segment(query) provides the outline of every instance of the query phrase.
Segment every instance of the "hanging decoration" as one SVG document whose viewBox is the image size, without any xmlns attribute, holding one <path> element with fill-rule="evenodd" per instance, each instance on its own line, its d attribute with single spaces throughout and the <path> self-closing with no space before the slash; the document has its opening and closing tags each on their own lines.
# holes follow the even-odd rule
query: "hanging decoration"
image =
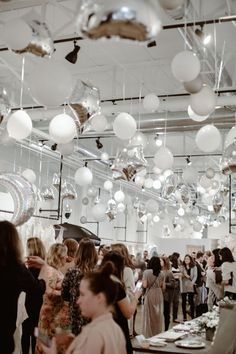
<svg viewBox="0 0 236 354">
<path fill-rule="evenodd" d="M 190 105 L 194 113 L 200 116 L 206 116 L 210 114 L 214 111 L 216 104 L 216 96 L 213 90 L 209 86 L 205 85 L 203 85 L 202 89 L 197 93 L 191 95 L 190 98 Z"/>
<path fill-rule="evenodd" d="M 233 142 L 226 148 L 222 156 L 222 160 L 221 164 L 222 172 L 223 174 L 228 175 L 236 172 L 236 138 L 234 138 Z"/>
<path fill-rule="evenodd" d="M 159 168 L 162 170 L 171 169 L 173 165 L 174 161 L 174 158 L 172 153 L 167 147 L 161 146 L 155 154 L 154 157 L 154 164 Z"/>
<path fill-rule="evenodd" d="M 26 138 L 31 134 L 32 130 L 32 122 L 30 116 L 23 110 L 17 110 L 10 116 L 7 122 L 7 129 L 9 136 L 17 140 L 21 140 Z"/>
<path fill-rule="evenodd" d="M 24 178 L 20 175 L 12 173 L 0 173 L 0 185 L 6 188 L 11 195 L 13 200 L 14 206 L 13 217 L 12 215 L 11 221 L 15 226 L 19 226 L 23 224 L 30 219 L 34 212 L 36 204 L 36 196 L 31 183 Z"/>
<path fill-rule="evenodd" d="M 93 116 L 91 120 L 91 128 L 97 132 L 101 132 L 105 131 L 108 125 L 108 122 L 106 116 L 100 113 L 98 113 Z"/>
<path fill-rule="evenodd" d="M 150 112 L 154 112 L 158 110 L 160 103 L 160 101 L 158 97 L 155 93 L 150 93 L 146 95 L 143 100 L 143 106 L 146 111 Z"/>
<path fill-rule="evenodd" d="M 78 169 L 77 170 L 74 177 L 76 183 L 81 186 L 86 186 L 91 184 L 93 179 L 93 175 L 90 169 L 89 168 L 84 166 L 85 167 L 81 167 Z"/>
<path fill-rule="evenodd" d="M 85 36 L 92 39 L 108 38 L 119 38 L 123 40 L 129 40 L 143 42 L 147 41 L 157 36 L 161 29 L 161 23 L 158 16 L 158 9 L 154 1 L 150 0 L 110 0 L 108 1 L 100 0 L 90 1 L 83 2 L 77 20 L 77 24 L 78 28 L 83 34 Z"/>
<path fill-rule="evenodd" d="M 131 139 L 134 135 L 136 131 L 137 127 L 137 125 L 136 121 L 130 114 L 123 112 L 119 114 L 118 114 L 113 123 L 113 129 L 116 136 L 120 139 L 124 140 Z"/>
<path fill-rule="evenodd" d="M 72 184 L 68 182 L 65 179 L 62 184 L 62 194 L 61 192 L 62 199 L 67 199 L 72 200 L 77 199 L 77 194 L 75 189 Z"/>
<path fill-rule="evenodd" d="M 41 198 L 46 201 L 54 200 L 55 199 L 55 195 L 53 190 L 52 187 L 46 186 L 42 188 L 41 194 Z"/>
<path fill-rule="evenodd" d="M 52 185 L 57 189 L 59 189 L 60 185 L 60 178 L 57 173 L 55 173 L 53 174 Z"/>
<path fill-rule="evenodd" d="M 75 122 L 79 133 L 82 133 L 87 130 L 90 125 L 91 118 L 100 112 L 100 94 L 99 89 L 92 85 L 84 82 L 78 79 L 72 94 L 69 99 L 69 106 L 71 109 L 75 118 Z M 101 126 L 95 124 L 95 126 L 101 128 Z"/>
<path fill-rule="evenodd" d="M 196 54 L 194 52 L 190 51 L 183 51 L 179 53 L 173 58 L 171 65 L 171 69 L 174 76 L 178 81 L 183 82 L 190 82 L 197 78 L 200 73 L 201 65 L 200 66 L 200 61 Z"/>
<path fill-rule="evenodd" d="M 51 138 L 58 144 L 69 143 L 73 140 L 76 135 L 76 125 L 73 119 L 73 118 L 68 115 L 63 113 L 56 116 L 50 121 L 49 128 L 49 133 Z"/>
<path fill-rule="evenodd" d="M 159 0 L 160 5 L 161 5 L 167 14 L 171 17 L 176 20 L 179 20 L 183 18 L 187 9 L 188 9 L 189 3 L 191 1 L 187 0 Z"/>
<path fill-rule="evenodd" d="M 214 125 L 210 124 L 206 125 L 199 129 L 196 136 L 196 143 L 199 149 L 204 152 L 208 153 L 213 152 L 219 148 L 222 142 L 221 135 L 219 131 Z"/>
<path fill-rule="evenodd" d="M 0 88 L 0 124 L 2 123 L 4 119 L 8 117 L 11 112 L 11 108 L 9 100 L 7 93 L 7 92 L 4 88 Z"/>
<path fill-rule="evenodd" d="M 111 169 L 113 172 L 113 179 L 117 180 L 121 179 L 126 180 L 128 181 L 133 180 L 137 173 L 141 172 L 147 166 L 147 162 L 144 157 L 143 152 L 143 148 L 140 144 L 139 146 L 127 146 L 129 147 L 123 149 L 119 152 L 118 153 L 116 158 L 113 162 Z"/>
<path fill-rule="evenodd" d="M 22 173 L 21 175 L 25 178 L 31 183 L 34 184 L 36 180 L 36 176 L 35 172 L 31 169 L 25 169 Z"/>
<path fill-rule="evenodd" d="M 99 202 L 99 203 L 94 205 L 91 210 L 92 215 L 95 221 L 100 222 L 105 220 L 106 216 L 106 212 L 107 208 L 106 207 L 103 203 Z"/>
</svg>

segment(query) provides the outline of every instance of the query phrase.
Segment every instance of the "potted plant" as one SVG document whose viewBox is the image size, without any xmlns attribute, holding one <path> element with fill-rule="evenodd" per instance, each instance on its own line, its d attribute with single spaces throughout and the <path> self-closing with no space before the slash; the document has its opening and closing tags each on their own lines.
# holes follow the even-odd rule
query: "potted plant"
<svg viewBox="0 0 236 354">
<path fill-rule="evenodd" d="M 196 322 L 200 329 L 204 329 L 206 334 L 206 340 L 211 341 L 213 340 L 214 334 L 219 322 L 219 313 L 218 308 L 213 308 L 213 310 L 203 314 L 202 316 L 196 319 Z"/>
</svg>

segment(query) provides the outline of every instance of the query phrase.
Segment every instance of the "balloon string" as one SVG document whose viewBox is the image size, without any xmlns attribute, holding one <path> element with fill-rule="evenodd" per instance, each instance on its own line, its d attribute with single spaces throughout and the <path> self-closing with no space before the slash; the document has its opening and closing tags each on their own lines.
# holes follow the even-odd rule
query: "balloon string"
<svg viewBox="0 0 236 354">
<path fill-rule="evenodd" d="M 24 82 L 24 76 L 25 62 L 25 58 L 23 55 L 22 62 L 21 78 L 21 84 L 20 99 L 20 108 L 22 109 L 23 98 Z"/>
<path fill-rule="evenodd" d="M 139 105 L 138 109 L 139 107 L 138 118 L 138 131 L 140 130 L 140 126 L 141 114 L 141 104 L 142 98 L 141 100 L 142 96 L 142 89 L 143 83 L 142 81 L 140 85 L 139 96 Z"/>
<path fill-rule="evenodd" d="M 42 173 L 42 151 L 43 147 L 42 146 L 40 153 L 39 152 L 40 156 L 39 171 L 39 187 L 41 190 L 41 185 L 42 177 L 41 179 Z"/>
</svg>

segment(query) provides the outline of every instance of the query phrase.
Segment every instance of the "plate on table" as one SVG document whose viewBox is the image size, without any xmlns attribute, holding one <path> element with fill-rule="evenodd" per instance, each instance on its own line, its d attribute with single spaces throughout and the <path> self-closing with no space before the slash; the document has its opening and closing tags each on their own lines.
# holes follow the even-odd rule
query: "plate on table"
<svg viewBox="0 0 236 354">
<path fill-rule="evenodd" d="M 198 349 L 203 348 L 205 347 L 205 343 L 203 341 L 196 339 L 186 339 L 182 340 L 179 340 L 175 342 L 175 345 L 179 347 L 186 348 Z"/>
</svg>

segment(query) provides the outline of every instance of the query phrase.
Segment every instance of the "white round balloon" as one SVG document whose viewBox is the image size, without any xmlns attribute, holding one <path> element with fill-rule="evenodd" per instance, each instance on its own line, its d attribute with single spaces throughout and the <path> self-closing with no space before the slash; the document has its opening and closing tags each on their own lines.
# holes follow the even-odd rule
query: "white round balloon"
<svg viewBox="0 0 236 354">
<path fill-rule="evenodd" d="M 125 204 L 122 203 L 118 203 L 117 208 L 117 212 L 121 212 L 121 213 L 125 211 L 126 207 Z"/>
<path fill-rule="evenodd" d="M 148 189 L 152 188 L 153 186 L 153 179 L 151 178 L 146 178 L 144 181 L 144 187 Z"/>
<path fill-rule="evenodd" d="M 5 23 L 2 29 L 1 30 L 1 37 L 2 39 L 10 49 L 16 50 L 20 50 L 26 48 L 30 42 L 31 40 L 32 35 L 32 31 L 30 27 L 24 20 L 20 18 L 16 18 Z"/>
<path fill-rule="evenodd" d="M 159 168 L 162 170 L 171 169 L 173 165 L 174 159 L 172 152 L 166 147 L 160 147 L 158 151 L 155 153 L 154 158 L 154 164 Z"/>
<path fill-rule="evenodd" d="M 196 232 L 200 232 L 202 228 L 202 224 L 200 222 L 196 221 L 194 221 L 193 226 L 193 230 Z"/>
<path fill-rule="evenodd" d="M 192 109 L 190 105 L 188 107 L 188 114 L 191 119 L 198 122 L 201 122 L 205 120 L 209 117 L 209 115 L 203 116 L 197 115 Z"/>
<path fill-rule="evenodd" d="M 84 166 L 78 169 L 77 170 L 74 178 L 76 183 L 81 186 L 86 186 L 91 184 L 93 179 L 93 175 L 89 168 L 88 168 Z"/>
<path fill-rule="evenodd" d="M 159 205 L 157 201 L 153 199 L 149 199 L 149 201 L 148 199 L 145 205 L 147 213 L 148 212 L 152 213 L 156 213 L 158 211 L 159 207 Z"/>
<path fill-rule="evenodd" d="M 107 129 L 106 128 L 108 124 L 107 119 L 103 114 L 97 114 L 92 117 L 91 124 L 92 129 L 98 132 L 102 132 Z"/>
<path fill-rule="evenodd" d="M 216 104 L 216 96 L 213 90 L 209 87 L 205 85 L 204 84 L 202 88 L 198 93 L 190 95 L 190 105 L 194 113 L 200 116 L 206 116 L 210 114 L 214 111 Z"/>
<path fill-rule="evenodd" d="M 22 176 L 27 179 L 30 183 L 34 184 L 36 180 L 36 176 L 35 172 L 31 169 L 26 169 L 22 172 Z"/>
<path fill-rule="evenodd" d="M 119 203 L 124 201 L 125 197 L 124 193 L 122 192 L 124 191 L 118 190 L 119 191 L 115 192 L 114 197 L 115 201 L 117 201 Z"/>
<path fill-rule="evenodd" d="M 101 160 L 105 162 L 109 160 L 109 156 L 108 153 L 104 152 L 101 154 Z"/>
<path fill-rule="evenodd" d="M 97 188 L 96 188 L 93 186 L 92 186 L 88 188 L 87 192 L 87 196 L 93 198 L 97 196 L 98 192 Z"/>
<path fill-rule="evenodd" d="M 189 184 L 196 183 L 197 183 L 198 177 L 198 172 L 194 167 L 190 166 L 189 166 L 184 169 L 183 174 L 182 176 L 184 181 Z"/>
<path fill-rule="evenodd" d="M 191 51 L 182 51 L 176 55 L 172 61 L 171 65 L 171 69 L 173 74 L 175 78 L 181 82 L 188 82 L 194 80 L 199 75 L 201 67 L 199 59 L 195 53 Z"/>
<path fill-rule="evenodd" d="M 100 203 L 99 203 L 95 205 L 94 205 L 91 210 L 92 215 L 95 221 L 96 220 L 97 222 L 104 221 L 106 217 L 106 206 L 104 204 Z"/>
<path fill-rule="evenodd" d="M 104 182 L 104 189 L 108 191 L 112 190 L 113 186 L 113 183 L 109 180 L 108 180 Z"/>
<path fill-rule="evenodd" d="M 73 118 L 66 114 L 60 114 L 56 116 L 50 121 L 49 128 L 49 132 L 50 136 L 55 142 L 60 144 L 67 143 L 71 142 L 76 135 L 76 125 Z"/>
<path fill-rule="evenodd" d="M 12 114 L 8 120 L 7 125 L 7 129 L 9 136 L 17 140 L 21 140 L 26 138 L 31 134 L 32 130 L 32 122 L 30 116 L 23 110 L 17 110 Z"/>
<path fill-rule="evenodd" d="M 221 135 L 218 129 L 213 125 L 209 124 L 204 126 L 197 132 L 196 139 L 196 143 L 198 147 L 201 151 L 209 153 L 209 152 L 213 152 L 219 148 L 221 144 Z"/>
<path fill-rule="evenodd" d="M 137 128 L 137 124 L 135 120 L 132 116 L 127 113 L 124 112 L 119 114 L 118 115 L 115 119 L 113 124 L 113 128 L 115 135 L 119 138 L 123 140 L 125 140 L 129 139 L 133 137 L 135 133 Z"/>
<path fill-rule="evenodd" d="M 60 155 L 64 155 L 66 156 L 71 155 L 74 151 L 74 141 L 70 141 L 70 142 L 63 144 L 58 144 L 57 146 L 57 150 L 62 154 Z"/>
<path fill-rule="evenodd" d="M 138 146 L 142 145 L 144 149 L 146 147 L 147 143 L 147 137 L 141 132 L 136 132 L 132 139 L 131 140 L 130 145 L 134 146 Z"/>
<path fill-rule="evenodd" d="M 210 179 L 211 179 L 215 176 L 215 172 L 213 168 L 209 167 L 208 169 L 207 167 L 206 173 L 206 177 Z"/>
<path fill-rule="evenodd" d="M 72 75 L 65 65 L 56 61 L 51 59 L 52 60 L 45 60 L 39 63 L 30 74 L 28 78 L 29 85 L 32 95 L 36 101 L 45 106 L 58 106 L 66 102 L 69 98 L 72 92 L 73 88 L 73 80 Z"/>
<path fill-rule="evenodd" d="M 144 184 L 145 178 L 143 176 L 137 175 L 135 177 L 135 184 L 139 186 L 143 186 Z"/>
<path fill-rule="evenodd" d="M 146 111 L 153 112 L 157 111 L 158 108 L 160 104 L 160 101 L 158 97 L 155 93 L 150 93 L 145 96 L 143 100 L 143 106 Z"/>
<path fill-rule="evenodd" d="M 202 88 L 203 84 L 202 78 L 201 75 L 199 75 L 193 80 L 188 82 L 184 82 L 184 87 L 186 91 L 192 94 L 198 93 Z"/>
</svg>

